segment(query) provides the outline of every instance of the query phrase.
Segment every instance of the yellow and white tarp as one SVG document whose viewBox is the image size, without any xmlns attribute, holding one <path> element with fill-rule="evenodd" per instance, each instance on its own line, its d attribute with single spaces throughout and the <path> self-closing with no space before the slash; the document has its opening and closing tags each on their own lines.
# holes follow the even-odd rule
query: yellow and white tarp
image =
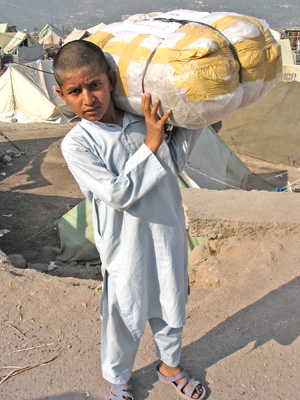
<svg viewBox="0 0 300 400">
<path fill-rule="evenodd" d="M 166 13 L 157 13 L 153 15 L 137 14 L 122 22 L 107 25 L 95 35 L 90 36 L 87 40 L 93 41 L 103 49 L 111 67 L 117 71 L 118 81 L 114 96 L 115 106 L 142 116 L 141 99 L 143 92 L 150 92 L 154 101 L 158 96 L 161 101 L 160 115 L 168 109 L 173 110 L 169 122 L 174 125 L 181 126 L 193 129 L 210 125 L 220 120 L 234 110 L 254 102 L 264 95 L 281 79 L 282 67 L 280 47 L 271 34 L 266 21 L 251 17 L 234 13 L 211 13 L 186 10 L 176 10 Z"/>
</svg>

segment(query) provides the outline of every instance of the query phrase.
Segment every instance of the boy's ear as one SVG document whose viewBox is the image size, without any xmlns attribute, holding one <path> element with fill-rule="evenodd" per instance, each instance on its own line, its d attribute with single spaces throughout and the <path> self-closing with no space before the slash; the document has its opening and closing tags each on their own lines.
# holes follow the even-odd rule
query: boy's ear
<svg viewBox="0 0 300 400">
<path fill-rule="evenodd" d="M 111 69 L 108 74 L 108 77 L 110 81 L 111 91 L 113 91 L 116 86 L 117 82 L 117 74 L 115 70 L 113 69 Z"/>
<path fill-rule="evenodd" d="M 56 91 L 63 100 L 66 101 L 65 98 L 65 97 L 62 90 L 60 90 L 62 89 L 58 87 L 57 86 Z"/>
</svg>

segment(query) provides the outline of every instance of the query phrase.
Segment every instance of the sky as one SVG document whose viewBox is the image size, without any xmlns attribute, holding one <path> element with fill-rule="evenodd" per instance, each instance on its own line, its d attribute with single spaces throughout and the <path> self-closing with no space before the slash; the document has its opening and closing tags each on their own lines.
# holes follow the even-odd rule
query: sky
<svg viewBox="0 0 300 400">
<path fill-rule="evenodd" d="M 300 0 L 288 0 L 294 5 L 289 8 L 284 7 L 280 0 L 276 3 L 269 0 L 227 0 L 153 0 L 112 0 L 26 0 L 12 0 L 12 2 L 5 0 L 0 0 L 0 23 L 8 23 L 11 25 L 15 25 L 21 30 L 27 29 L 32 31 L 36 26 L 37 30 L 41 30 L 46 24 L 51 22 L 58 27 L 85 29 L 102 22 L 109 23 L 121 20 L 121 14 L 141 12 L 159 11 L 165 8 L 163 11 L 174 8 L 192 8 L 194 4 L 200 4 L 206 6 L 205 10 L 210 11 L 219 11 L 223 7 L 235 7 L 240 9 L 236 10 L 231 8 L 225 11 L 234 11 L 261 18 L 266 18 L 267 22 L 272 23 L 285 25 L 289 23 L 294 24 L 300 19 Z M 84 11 L 80 15 L 78 11 Z M 210 5 L 213 9 L 209 9 Z"/>
</svg>

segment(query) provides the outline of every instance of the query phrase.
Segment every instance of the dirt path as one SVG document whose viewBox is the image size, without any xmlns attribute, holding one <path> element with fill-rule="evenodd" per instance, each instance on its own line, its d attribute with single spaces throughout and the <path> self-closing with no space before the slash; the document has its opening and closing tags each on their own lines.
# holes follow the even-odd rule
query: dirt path
<svg viewBox="0 0 300 400">
<path fill-rule="evenodd" d="M 300 338 L 300 253 L 300 232 L 285 230 L 280 224 L 276 229 L 238 234 L 219 240 L 215 253 L 209 256 L 191 276 L 198 284 L 192 288 L 188 309 L 188 317 L 184 333 L 183 364 L 193 375 L 207 385 L 210 400 L 271 400 L 298 400 L 300 391 L 299 370 Z M 101 377 L 100 364 L 100 333 L 99 302 L 101 291 L 99 272 L 92 266 L 67 265 L 46 274 L 32 268 L 16 269 L 7 262 L 5 254 L 0 255 L 0 398 L 7 400 L 108 400 L 109 386 Z M 0 249 L 5 253 L 17 252 L 36 265 L 50 262 L 49 247 L 59 247 L 59 239 L 55 221 L 66 211 L 81 200 L 82 196 L 70 175 L 60 154 L 59 143 L 70 127 L 43 124 L 27 125 L 0 124 L 0 130 L 25 153 L 19 158 L 13 159 L 11 166 L 0 165 L 1 180 L 0 187 L 1 202 L 0 227 L 11 231 L 0 238 Z M 140 344 L 133 375 L 135 399 L 161 400 L 178 398 L 171 388 L 158 383 L 155 375 L 156 355 L 148 326 Z M 0 139 L 0 153 L 13 146 L 3 135 Z M 280 212 L 294 214 L 297 210 L 287 209 L 283 200 Z M 211 218 L 208 208 L 202 211 Z M 226 205 L 218 203 L 218 208 Z"/>
</svg>

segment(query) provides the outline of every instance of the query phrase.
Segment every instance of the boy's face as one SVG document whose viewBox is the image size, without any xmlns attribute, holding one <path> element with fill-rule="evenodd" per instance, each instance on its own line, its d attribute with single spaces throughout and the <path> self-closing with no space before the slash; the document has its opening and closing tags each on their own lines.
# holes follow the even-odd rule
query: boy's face
<svg viewBox="0 0 300 400">
<path fill-rule="evenodd" d="M 113 122 L 112 117 L 114 114 L 115 110 L 111 95 L 116 79 L 115 71 L 111 70 L 108 75 L 102 71 L 99 65 L 97 63 L 84 66 L 78 70 L 69 72 L 64 75 L 61 88 L 56 89 L 58 93 L 79 117 L 92 121 L 100 121 L 108 123 Z"/>
</svg>

